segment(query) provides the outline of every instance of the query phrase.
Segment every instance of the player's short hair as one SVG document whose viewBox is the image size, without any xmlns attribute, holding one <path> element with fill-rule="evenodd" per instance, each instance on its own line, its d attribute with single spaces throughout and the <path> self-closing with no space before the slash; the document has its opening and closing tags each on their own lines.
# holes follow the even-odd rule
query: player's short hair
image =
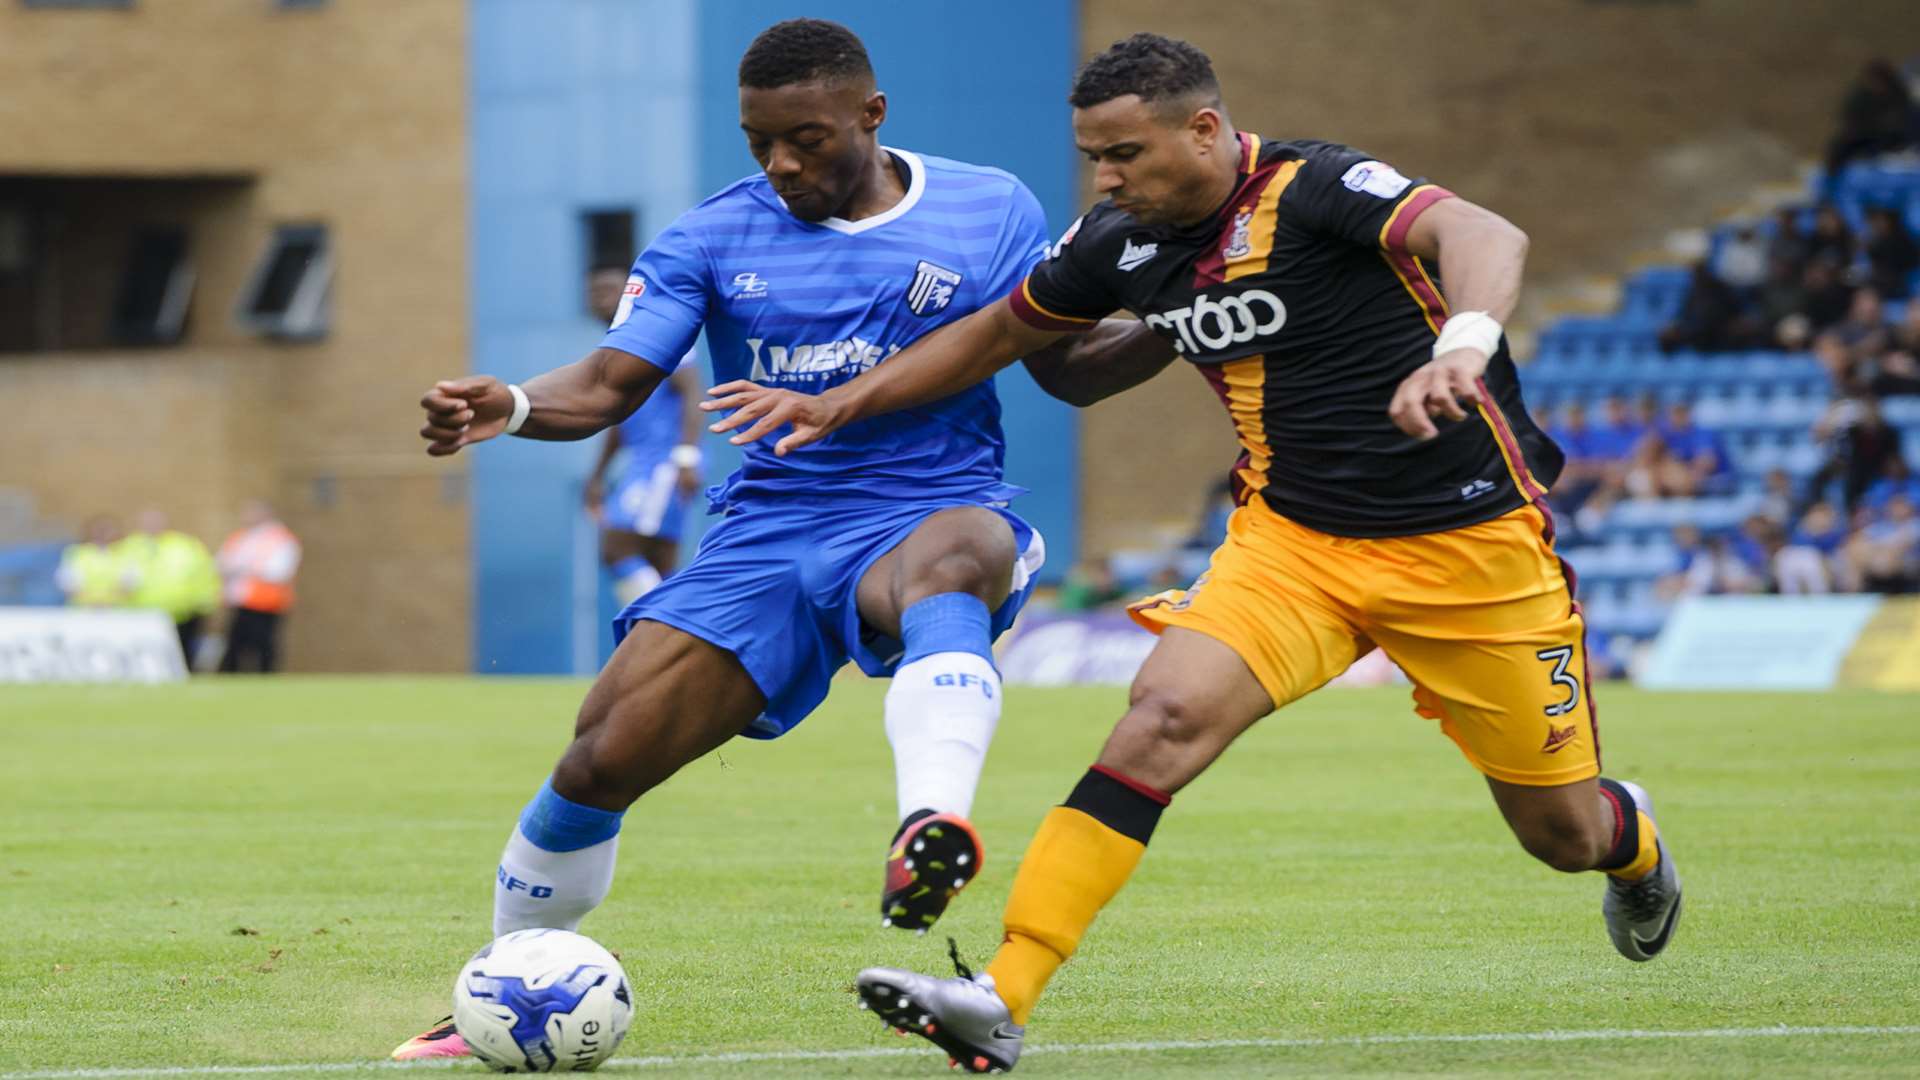
<svg viewBox="0 0 1920 1080">
<path fill-rule="evenodd" d="M 1068 102 L 1075 108 L 1088 108 L 1126 95 L 1136 95 L 1149 105 L 1196 96 L 1217 107 L 1220 103 L 1220 87 L 1207 55 L 1188 42 L 1142 31 L 1118 42 L 1088 61 L 1077 74 Z"/>
<path fill-rule="evenodd" d="M 818 80 L 833 81 L 872 81 L 873 70 L 863 43 L 852 31 L 840 24 L 822 19 L 798 18 L 776 23 L 759 34 L 744 53 L 738 69 L 739 86 L 760 89 L 769 89 Z"/>
</svg>

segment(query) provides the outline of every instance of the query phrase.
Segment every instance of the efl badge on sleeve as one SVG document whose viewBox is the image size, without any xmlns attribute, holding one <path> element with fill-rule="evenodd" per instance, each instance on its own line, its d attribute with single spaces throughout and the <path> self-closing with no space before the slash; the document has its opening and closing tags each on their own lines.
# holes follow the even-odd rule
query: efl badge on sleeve
<svg viewBox="0 0 1920 1080">
<path fill-rule="evenodd" d="M 627 322 L 631 315 L 635 303 L 644 293 L 647 287 L 645 281 L 637 272 L 630 275 L 623 289 L 621 297 L 610 328 L 619 328 Z"/>
<path fill-rule="evenodd" d="M 916 315 L 927 316 L 945 309 L 951 302 L 962 277 L 959 273 L 944 268 L 922 259 L 917 265 L 914 278 L 908 290 L 909 307 Z"/>
</svg>

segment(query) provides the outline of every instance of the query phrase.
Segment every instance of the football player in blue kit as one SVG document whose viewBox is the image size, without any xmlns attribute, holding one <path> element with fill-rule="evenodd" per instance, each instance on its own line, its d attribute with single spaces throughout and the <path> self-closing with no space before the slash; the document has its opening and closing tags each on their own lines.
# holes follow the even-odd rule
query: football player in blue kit
<svg viewBox="0 0 1920 1080">
<path fill-rule="evenodd" d="M 982 849 L 967 817 L 1003 695 L 989 647 L 1025 604 L 1044 553 L 1041 536 L 1007 506 L 1023 490 L 1003 482 L 1000 406 L 990 381 L 924 406 L 853 425 L 799 453 L 776 457 L 765 443 L 747 447 L 742 467 L 708 494 L 721 517 L 687 565 L 618 615 L 616 651 L 580 707 L 573 740 L 512 831 L 496 871 L 493 931 L 575 927 L 609 893 L 623 813 L 641 795 L 732 737 L 775 738 L 803 720 L 826 696 L 831 675 L 850 659 L 869 675 L 891 676 L 883 722 L 894 753 L 900 824 L 887 853 L 881 912 L 886 925 L 924 931 L 982 865 Z M 739 379 L 814 394 L 840 384 L 1015 288 L 1048 249 L 1043 213 L 1031 193 L 1009 173 L 881 146 L 876 135 L 888 111 L 859 38 L 835 23 L 801 19 L 776 24 L 756 38 L 740 62 L 741 126 L 761 169 L 686 212 L 638 257 L 603 345 L 584 359 L 514 386 L 483 375 L 441 382 L 423 397 L 429 453 L 440 457 L 502 434 L 553 441 L 586 438 L 620 421 L 652 395 L 704 327 L 716 383 Z M 1129 385 L 1170 362 L 1173 352 L 1135 322 L 1104 322 L 1027 364 L 1045 390 L 1073 401 L 1111 379 Z M 449 1022 L 398 1047 L 398 1059 L 466 1053 Z"/>
<path fill-rule="evenodd" d="M 704 418 L 695 404 L 701 393 L 697 365 L 690 354 L 631 415 L 607 431 L 584 488 L 585 504 L 601 526 L 601 558 L 613 576 L 614 592 L 623 608 L 656 586 L 677 566 L 679 541 L 691 500 L 700 488 L 702 453 L 699 444 Z M 628 276 L 626 267 L 601 267 L 589 275 L 589 306 L 605 325 L 617 316 Z M 603 479 L 608 468 L 624 450 L 623 462 L 610 494 Z"/>
</svg>

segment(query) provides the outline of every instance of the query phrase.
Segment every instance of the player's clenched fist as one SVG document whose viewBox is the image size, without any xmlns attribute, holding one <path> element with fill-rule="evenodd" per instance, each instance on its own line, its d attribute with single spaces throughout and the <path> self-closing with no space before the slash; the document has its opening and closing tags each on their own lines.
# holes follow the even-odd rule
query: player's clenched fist
<svg viewBox="0 0 1920 1080">
<path fill-rule="evenodd" d="M 1423 440 L 1435 437 L 1439 433 L 1432 417 L 1461 420 L 1481 401 L 1480 378 L 1486 368 L 1487 357 L 1474 349 L 1454 349 L 1415 370 L 1398 387 L 1389 408 L 1389 413 L 1396 426 L 1409 435 Z"/>
<path fill-rule="evenodd" d="M 829 398 L 762 386 L 746 380 L 737 380 L 713 387 L 708 392 L 711 399 L 698 406 L 708 413 L 734 409 L 731 415 L 711 425 L 708 430 L 717 433 L 733 431 L 751 423 L 728 440 L 734 445 L 742 445 L 757 440 L 790 423 L 794 429 L 775 445 L 776 456 L 784 456 L 790 451 L 817 441 L 839 428 L 845 421 L 839 408 Z"/>
<path fill-rule="evenodd" d="M 464 446 L 483 441 L 502 433 L 513 410 L 513 399 L 505 384 L 489 375 L 437 382 L 420 400 L 428 421 L 420 430 L 420 436 L 428 441 L 427 452 L 435 457 L 455 454 Z"/>
</svg>

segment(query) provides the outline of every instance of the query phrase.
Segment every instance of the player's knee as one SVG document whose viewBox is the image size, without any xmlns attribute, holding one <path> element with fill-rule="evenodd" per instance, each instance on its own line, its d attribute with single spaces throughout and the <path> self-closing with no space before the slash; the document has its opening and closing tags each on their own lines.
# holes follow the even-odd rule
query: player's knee
<svg viewBox="0 0 1920 1080">
<path fill-rule="evenodd" d="M 1150 741 L 1164 747 L 1185 747 L 1204 740 L 1210 731 L 1203 710 L 1196 709 L 1187 696 L 1165 688 L 1137 683 L 1131 692 L 1128 719 L 1133 727 Z"/>
<path fill-rule="evenodd" d="M 1605 855 L 1608 838 L 1588 823 L 1569 816 L 1556 815 L 1530 823 L 1525 828 L 1516 828 L 1516 835 L 1524 849 L 1535 858 L 1559 872 L 1575 873 L 1592 869 Z"/>
<path fill-rule="evenodd" d="M 1002 525 L 997 529 L 978 529 L 959 536 L 926 563 L 910 588 L 908 601 L 948 592 L 969 593 L 992 605 L 1005 597 L 1016 555 L 1011 530 Z"/>
</svg>

